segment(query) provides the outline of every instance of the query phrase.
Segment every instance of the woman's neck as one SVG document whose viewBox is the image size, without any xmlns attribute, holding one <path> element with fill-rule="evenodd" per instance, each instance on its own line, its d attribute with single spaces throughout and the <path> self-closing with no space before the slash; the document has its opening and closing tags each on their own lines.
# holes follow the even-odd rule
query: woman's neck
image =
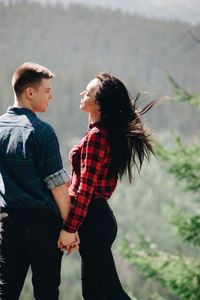
<svg viewBox="0 0 200 300">
<path fill-rule="evenodd" d="M 89 114 L 89 124 L 93 124 L 100 121 L 101 120 L 100 113 L 96 114 Z"/>
</svg>

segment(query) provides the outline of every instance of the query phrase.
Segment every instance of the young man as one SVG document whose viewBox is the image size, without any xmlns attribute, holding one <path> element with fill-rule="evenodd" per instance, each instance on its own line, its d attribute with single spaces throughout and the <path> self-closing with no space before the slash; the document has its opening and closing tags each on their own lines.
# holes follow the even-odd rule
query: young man
<svg viewBox="0 0 200 300">
<path fill-rule="evenodd" d="M 60 273 L 62 253 L 57 244 L 63 221 L 67 219 L 70 206 L 70 200 L 66 185 L 68 178 L 63 166 L 59 150 L 58 140 L 52 127 L 38 118 L 35 112 L 45 112 L 52 97 L 51 79 L 55 76 L 49 69 L 37 64 L 26 62 L 15 71 L 12 81 L 15 97 L 13 106 L 8 108 L 7 112 L 0 117 L 0 172 L 5 190 L 1 194 L 5 201 L 5 207 L 1 207 L 1 213 L 9 216 L 2 219 L 3 227 L 1 250 L 0 256 L 4 258 L 1 264 L 1 278 L 3 282 L 1 300 L 18 300 L 20 295 L 29 266 L 31 266 L 34 297 L 38 300 L 54 300 L 58 299 L 60 279 Z M 69 250 L 71 245 L 76 242 L 77 237 L 75 233 L 69 233 L 65 245 L 58 244 L 60 248 Z"/>
</svg>

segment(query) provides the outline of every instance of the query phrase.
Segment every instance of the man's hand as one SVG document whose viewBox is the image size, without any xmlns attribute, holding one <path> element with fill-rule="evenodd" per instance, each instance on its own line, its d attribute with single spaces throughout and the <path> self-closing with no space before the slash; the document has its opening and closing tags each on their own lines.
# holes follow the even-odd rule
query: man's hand
<svg viewBox="0 0 200 300">
<path fill-rule="evenodd" d="M 73 233 L 68 232 L 64 230 L 61 230 L 59 238 L 57 244 L 59 249 L 63 250 L 62 251 L 66 250 L 68 256 L 73 250 L 78 250 L 79 248 L 79 246 L 78 246 L 80 242 L 77 232 Z"/>
</svg>

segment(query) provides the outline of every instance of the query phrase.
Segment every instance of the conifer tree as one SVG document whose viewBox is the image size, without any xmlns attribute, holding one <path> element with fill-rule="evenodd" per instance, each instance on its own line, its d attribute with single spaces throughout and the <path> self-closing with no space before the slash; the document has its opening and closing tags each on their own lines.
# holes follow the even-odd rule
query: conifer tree
<svg viewBox="0 0 200 300">
<path fill-rule="evenodd" d="M 199 256 L 194 254 L 190 256 L 183 253 L 172 254 L 158 250 L 156 246 L 143 236 L 139 245 L 136 246 L 125 240 L 122 250 L 123 255 L 127 258 L 129 262 L 137 266 L 142 272 L 146 278 L 154 278 L 167 288 L 170 292 L 181 300 L 200 300 L 200 261 Z M 171 215 L 170 220 L 183 242 L 189 244 L 195 251 L 193 252 L 199 254 L 200 248 L 200 162 L 200 134 L 197 133 L 192 144 L 186 146 L 182 141 L 180 137 L 176 137 L 175 145 L 168 150 L 159 145 L 157 148 L 157 153 L 162 162 L 168 167 L 168 171 L 173 174 L 178 186 L 190 195 L 190 201 L 194 201 L 197 205 L 198 209 L 192 213 L 187 212 L 183 212 L 180 208 L 174 207 Z M 169 73 L 167 76 L 174 88 L 175 96 L 181 101 L 186 101 L 200 111 L 200 93 L 193 95 L 189 93 L 176 82 Z M 164 299 L 155 294 L 151 299 Z M 196 42 L 200 45 L 200 40 L 195 38 Z"/>
</svg>

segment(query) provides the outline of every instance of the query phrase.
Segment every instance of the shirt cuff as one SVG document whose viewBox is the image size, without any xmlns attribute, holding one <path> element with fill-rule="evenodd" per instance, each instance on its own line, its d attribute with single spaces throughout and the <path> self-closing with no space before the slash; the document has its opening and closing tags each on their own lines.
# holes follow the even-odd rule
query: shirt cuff
<svg viewBox="0 0 200 300">
<path fill-rule="evenodd" d="M 47 186 L 47 188 L 51 190 L 52 189 L 60 185 L 67 183 L 69 181 L 69 177 L 65 169 L 64 168 L 44 178 L 44 180 Z"/>
<path fill-rule="evenodd" d="M 77 231 L 76 227 L 70 226 L 68 226 L 64 221 L 62 229 L 66 231 L 71 233 L 75 233 Z"/>
</svg>

